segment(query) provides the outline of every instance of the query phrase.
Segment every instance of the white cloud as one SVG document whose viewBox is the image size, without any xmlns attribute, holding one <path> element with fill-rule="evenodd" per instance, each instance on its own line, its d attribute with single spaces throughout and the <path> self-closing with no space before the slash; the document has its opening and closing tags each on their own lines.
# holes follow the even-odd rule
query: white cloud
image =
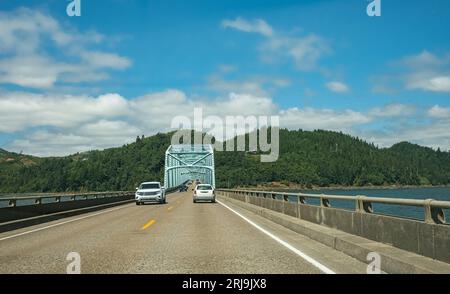
<svg viewBox="0 0 450 294">
<path fill-rule="evenodd" d="M 272 114 L 276 111 L 277 107 L 271 99 L 267 97 L 260 97 L 249 94 L 243 94 L 231 93 L 227 99 L 219 100 L 212 104 L 210 109 L 208 109 L 208 104 L 205 104 L 205 108 L 207 109 L 207 113 L 211 115 L 217 114 L 230 115 L 242 115 L 246 116 L 253 115 L 268 115 Z"/>
<path fill-rule="evenodd" d="M 352 134 L 359 136 L 370 142 L 374 142 L 382 147 L 389 147 L 398 142 L 405 141 L 436 149 L 446 150 L 450 151 L 450 108 L 436 105 L 428 109 L 420 109 L 413 105 L 395 104 L 391 104 L 380 108 L 374 108 L 367 114 L 372 117 L 373 121 L 380 124 L 376 130 L 369 129 L 363 130 L 352 130 Z M 396 118 L 400 118 L 400 120 L 389 121 L 384 119 L 387 117 Z M 376 120 L 379 118 L 383 120 Z M 410 118 L 409 120 L 404 118 Z"/>
<path fill-rule="evenodd" d="M 374 89 L 382 89 L 386 88 L 386 83 L 394 81 L 399 81 L 403 83 L 406 90 L 420 90 L 429 92 L 444 93 L 450 93 L 450 55 L 438 56 L 427 51 L 424 51 L 415 55 L 407 56 L 393 63 L 395 69 L 400 69 L 400 73 L 388 75 L 381 77 L 381 83 L 375 86 Z"/>
<path fill-rule="evenodd" d="M 24 56 L 20 57 L 19 56 L 8 59 L 0 59 L 0 83 L 10 83 L 24 87 L 41 88 L 47 88 L 52 86 L 56 81 L 59 75 L 67 69 L 67 65 L 61 64 L 57 64 L 48 58 L 37 56 Z"/>
<path fill-rule="evenodd" d="M 123 70 L 131 65 L 131 61 L 127 58 L 111 53 L 88 49 L 103 40 L 103 36 L 95 32 L 90 31 L 84 32 L 79 32 L 71 27 L 63 26 L 55 19 L 37 10 L 23 8 L 9 12 L 0 12 L 0 54 L 0 84 L 12 84 L 24 87 L 40 89 L 52 88 L 57 82 L 73 83 L 97 81 L 108 78 L 107 69 Z M 51 50 L 57 50 L 63 54 L 58 58 L 51 54 Z"/>
<path fill-rule="evenodd" d="M 95 122 L 86 124 L 77 129 L 77 133 L 84 136 L 95 138 L 102 138 L 102 140 L 99 140 L 101 143 L 104 138 L 108 138 L 121 137 L 127 140 L 142 133 L 142 130 L 138 127 L 129 124 L 128 122 L 115 120 L 115 121 L 101 119 L 101 120 Z M 117 142 L 112 145 L 120 144 L 122 142 Z"/>
<path fill-rule="evenodd" d="M 237 18 L 233 20 L 223 20 L 221 25 L 225 28 L 230 28 L 250 33 L 257 33 L 261 34 L 265 36 L 271 36 L 275 33 L 274 32 L 271 26 L 266 22 L 264 20 L 258 19 L 251 21 L 246 20 L 238 17 L 239 18 Z"/>
<path fill-rule="evenodd" d="M 42 44 L 43 38 L 48 39 L 60 45 L 65 45 L 74 41 L 74 35 L 64 32 L 59 25 L 56 20 L 38 11 L 22 8 L 15 11 L 9 12 L 0 12 L 0 48 L 3 53 L 17 53 L 21 54 L 35 52 Z"/>
<path fill-rule="evenodd" d="M 450 107 L 442 107 L 438 105 L 436 105 L 429 109 L 427 113 L 429 117 L 436 118 L 449 118 L 450 120 Z"/>
<path fill-rule="evenodd" d="M 397 64 L 413 69 L 421 70 L 425 68 L 437 68 L 441 67 L 450 61 L 449 56 L 445 56 L 440 58 L 433 54 L 425 50 L 419 54 L 407 56 L 401 59 Z"/>
<path fill-rule="evenodd" d="M 280 117 L 281 125 L 286 128 L 295 129 L 301 128 L 307 130 L 323 129 L 334 130 L 342 130 L 371 122 L 371 118 L 362 113 L 351 110 L 339 111 L 328 109 L 302 108 L 304 109 L 296 108 L 292 108 L 290 109 L 280 111 Z"/>
<path fill-rule="evenodd" d="M 381 147 L 389 147 L 400 142 L 405 141 L 436 149 L 439 148 L 442 150 L 450 151 L 450 135 L 448 131 L 450 128 L 450 121 L 446 120 L 440 120 L 433 123 L 420 125 L 414 124 L 404 125 L 399 127 L 397 126 L 392 126 L 389 129 L 376 131 L 353 131 L 352 133 L 361 137 L 370 142 L 374 142 Z"/>
<path fill-rule="evenodd" d="M 65 155 L 82 151 L 119 146 L 125 143 L 133 142 L 138 135 L 148 135 L 171 130 L 171 123 L 175 116 L 180 115 L 187 116 L 192 122 L 194 108 L 202 108 L 204 118 L 213 115 L 223 119 L 227 116 L 271 116 L 276 115 L 280 116 L 281 127 L 292 129 L 303 129 L 307 130 L 322 129 L 340 131 L 359 136 L 375 143 L 385 146 L 402 140 L 406 140 L 432 147 L 439 146 L 444 149 L 450 149 L 449 117 L 450 110 L 444 107 L 436 106 L 424 111 L 434 120 L 430 122 L 418 120 L 424 116 L 416 115 L 417 108 L 412 105 L 392 104 L 367 110 L 363 112 L 350 109 L 344 110 L 337 110 L 306 107 L 298 107 L 282 109 L 270 97 L 239 93 L 233 93 L 213 100 L 189 97 L 182 91 L 172 89 L 135 98 L 127 99 L 117 94 L 107 94 L 96 97 L 84 96 L 59 96 L 24 93 L 0 93 L 0 133 L 15 133 L 23 136 L 5 145 L 6 149 L 37 155 Z M 380 123 L 384 125 L 379 132 L 369 131 L 368 125 Z"/>
<path fill-rule="evenodd" d="M 39 130 L 30 134 L 25 138 L 14 140 L 8 148 L 18 151 L 22 151 L 27 154 L 32 154 L 40 156 L 62 156 L 75 153 L 108 148 L 125 144 L 130 143 L 137 135 L 141 134 L 140 130 L 122 121 L 99 121 L 99 122 L 83 126 L 82 129 L 65 130 L 65 132 L 57 131 Z"/>
<path fill-rule="evenodd" d="M 306 71 L 313 70 L 317 67 L 317 62 L 325 53 L 329 52 L 328 45 L 324 39 L 318 36 L 314 35 L 310 35 L 303 38 L 299 38 L 287 40 L 285 45 L 288 49 L 288 53 L 294 60 L 298 69 Z"/>
<path fill-rule="evenodd" d="M 383 107 L 376 107 L 372 109 L 369 113 L 369 115 L 376 117 L 401 117 L 410 116 L 414 114 L 417 108 L 413 105 L 401 104 L 395 103 L 393 104 L 389 104 Z"/>
<path fill-rule="evenodd" d="M 188 98 L 183 92 L 176 90 L 168 90 L 163 92 L 155 93 L 143 96 L 130 101 L 134 119 L 142 125 L 149 126 L 145 129 L 151 127 L 153 132 L 160 130 L 169 130 L 172 119 L 177 115 L 181 115 L 186 116 L 192 119 L 194 108 L 202 108 L 204 116 L 215 115 L 223 116 L 230 115 L 254 115 L 271 114 L 276 112 L 277 107 L 270 98 L 257 96 L 249 94 L 241 94 L 231 93 L 226 97 L 213 100 Z"/>
<path fill-rule="evenodd" d="M 349 87 L 345 84 L 341 82 L 333 81 L 328 83 L 327 82 L 326 86 L 329 90 L 338 93 L 344 93 L 349 91 Z"/>
<path fill-rule="evenodd" d="M 179 114 L 187 116 L 192 120 L 194 108 L 202 108 L 204 117 L 214 115 L 224 118 L 228 116 L 241 116 L 280 115 L 282 126 L 286 127 L 310 129 L 321 128 L 332 129 L 365 123 L 369 120 L 362 114 L 350 110 L 341 112 L 308 108 L 304 109 L 296 108 L 281 111 L 271 98 L 249 94 L 232 93 L 227 96 L 213 100 L 187 97 L 185 93 L 178 90 L 168 90 L 130 99 L 126 99 L 117 94 L 108 94 L 97 97 L 81 96 L 58 96 L 24 93 L 0 93 L 0 132 L 9 133 L 34 131 L 23 139 L 18 139 L 11 143 L 7 147 L 17 151 L 22 150 L 26 153 L 39 155 L 66 154 L 79 151 L 116 146 L 133 141 L 138 134 L 153 134 L 159 131 L 169 131 L 172 119 Z M 60 148 L 64 144 L 70 145 L 70 148 Z"/>
<path fill-rule="evenodd" d="M 436 76 L 432 74 L 415 74 L 417 75 L 412 75 L 407 78 L 406 87 L 409 89 L 419 89 L 427 91 L 436 92 L 450 92 L 450 76 Z"/>
<path fill-rule="evenodd" d="M 287 36 L 274 31 L 269 24 L 263 20 L 259 20 L 249 21 L 242 18 L 238 18 L 235 20 L 224 20 L 221 25 L 226 28 L 230 28 L 249 33 L 258 33 L 263 35 L 266 39 L 259 48 L 262 53 L 262 59 L 267 62 L 274 62 L 280 59 L 286 58 L 294 61 L 296 68 L 302 71 L 309 71 L 316 70 L 318 66 L 317 63 L 323 56 L 331 52 L 328 42 L 323 38 L 314 34 L 298 37 Z"/>
<path fill-rule="evenodd" d="M 95 51 L 83 51 L 81 54 L 81 58 L 95 68 L 105 68 L 120 69 L 124 69 L 130 66 L 132 62 L 128 58 L 122 57 L 116 54 L 107 53 Z"/>
<path fill-rule="evenodd" d="M 51 96 L 39 94 L 21 93 L 0 93 L 0 132 L 10 133 L 20 131 L 32 127 L 37 127 L 48 126 L 62 128 L 68 128 L 100 118 L 116 117 L 128 114 L 128 102 L 122 97 L 116 94 L 109 94 L 100 96 L 96 98 L 85 96 Z"/>
<path fill-rule="evenodd" d="M 211 90 L 226 95 L 233 92 L 238 93 L 242 93 L 251 94 L 257 96 L 267 96 L 274 91 L 280 88 L 288 87 L 291 83 L 290 79 L 279 77 L 259 76 L 255 76 L 244 79 L 234 80 L 227 79 L 219 75 L 213 75 L 208 78 L 205 89 Z"/>
</svg>

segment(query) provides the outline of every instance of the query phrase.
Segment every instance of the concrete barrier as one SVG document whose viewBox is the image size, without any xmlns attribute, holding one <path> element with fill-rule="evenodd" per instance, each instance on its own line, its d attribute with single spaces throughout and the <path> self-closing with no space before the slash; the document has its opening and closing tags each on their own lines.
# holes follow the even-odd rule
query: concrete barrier
<svg viewBox="0 0 450 294">
<path fill-rule="evenodd" d="M 81 214 L 108 208 L 133 202 L 135 194 L 131 193 L 123 196 L 110 197 L 82 200 L 76 200 L 60 202 L 32 205 L 8 207 L 0 208 L 0 233 L 43 223 Z"/>
<path fill-rule="evenodd" d="M 310 238 L 334 249 L 342 252 L 366 264 L 368 253 L 377 252 L 381 258 L 381 270 L 387 273 L 398 274 L 450 274 L 450 264 L 396 248 L 393 246 L 374 241 L 322 225 L 317 224 L 281 213 L 235 199 L 231 197 L 225 197 L 219 194 L 219 199 L 226 202 L 229 205 L 234 205 L 256 214 L 285 227 L 293 231 Z"/>
<path fill-rule="evenodd" d="M 363 210 L 356 211 L 352 211 L 336 208 L 296 203 L 268 198 L 268 194 L 264 197 L 249 196 L 247 201 L 242 198 L 242 194 L 238 195 L 229 191 L 226 193 L 219 192 L 223 196 L 240 201 L 249 203 L 260 207 L 304 220 L 312 223 L 317 224 L 382 243 L 393 246 L 400 249 L 419 254 L 434 259 L 450 263 L 450 226 L 446 224 L 439 224 L 427 223 L 422 221 L 363 212 Z"/>
<path fill-rule="evenodd" d="M 72 210 L 100 205 L 126 201 L 127 200 L 133 200 L 135 195 L 129 194 L 131 195 L 106 198 L 91 199 L 83 200 L 77 200 L 34 205 L 21 206 L 0 208 L 0 223 L 8 222 L 16 220 L 34 217 L 43 215 Z"/>
</svg>

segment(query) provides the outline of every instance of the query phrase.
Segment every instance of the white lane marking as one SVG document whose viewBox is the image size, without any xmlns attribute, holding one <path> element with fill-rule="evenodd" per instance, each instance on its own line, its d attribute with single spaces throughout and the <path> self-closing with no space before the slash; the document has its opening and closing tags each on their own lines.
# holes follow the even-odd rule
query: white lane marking
<svg viewBox="0 0 450 294">
<path fill-rule="evenodd" d="M 220 204 L 229 210 L 243 219 L 251 225 L 268 236 L 296 254 L 320 270 L 324 273 L 329 274 L 337 274 L 327 267 L 311 257 L 296 248 L 288 243 L 284 241 L 280 238 L 261 227 L 249 219 L 230 207 L 220 201 L 216 201 Z"/>
<path fill-rule="evenodd" d="M 48 229 L 62 225 L 73 222 L 81 220 L 95 216 L 115 211 L 121 209 L 126 208 L 131 206 L 129 205 L 125 205 L 113 209 L 107 210 L 100 212 L 77 218 L 47 226 L 28 231 L 27 231 L 13 235 L 1 238 L 0 237 L 0 241 L 2 241 L 10 239 L 29 234 Z"/>
</svg>

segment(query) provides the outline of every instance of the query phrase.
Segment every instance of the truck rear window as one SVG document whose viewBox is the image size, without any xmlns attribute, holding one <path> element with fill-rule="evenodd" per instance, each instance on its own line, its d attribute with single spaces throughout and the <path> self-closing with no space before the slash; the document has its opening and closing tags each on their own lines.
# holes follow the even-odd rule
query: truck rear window
<svg viewBox="0 0 450 294">
<path fill-rule="evenodd" d="M 198 185 L 197 190 L 212 190 L 212 186 L 208 186 L 210 185 L 206 186 L 199 186 Z"/>
</svg>

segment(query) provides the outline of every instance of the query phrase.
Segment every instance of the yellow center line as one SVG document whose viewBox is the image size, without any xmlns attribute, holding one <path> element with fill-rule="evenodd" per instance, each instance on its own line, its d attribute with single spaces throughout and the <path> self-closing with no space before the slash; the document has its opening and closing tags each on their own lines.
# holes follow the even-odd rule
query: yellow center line
<svg viewBox="0 0 450 294">
<path fill-rule="evenodd" d="M 144 225 L 141 229 L 142 230 L 144 230 L 148 228 L 157 222 L 154 220 L 150 220 L 149 222 Z"/>
<path fill-rule="evenodd" d="M 168 211 L 172 210 L 174 208 L 172 206 L 168 208 Z"/>
</svg>

